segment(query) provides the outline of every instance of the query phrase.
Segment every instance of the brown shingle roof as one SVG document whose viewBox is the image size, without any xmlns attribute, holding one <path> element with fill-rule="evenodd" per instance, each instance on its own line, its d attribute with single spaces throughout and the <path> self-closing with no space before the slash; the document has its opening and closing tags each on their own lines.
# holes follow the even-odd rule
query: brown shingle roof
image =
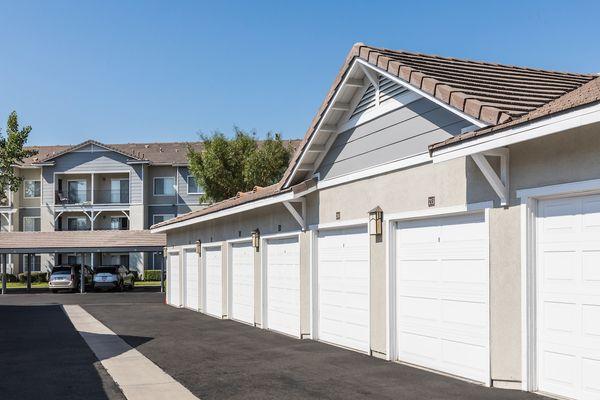
<svg viewBox="0 0 600 400">
<path fill-rule="evenodd" d="M 50 252 L 56 248 L 67 249 L 97 248 L 114 249 L 139 249 L 163 247 L 166 245 L 166 235 L 154 234 L 147 230 L 108 230 L 106 231 L 63 231 L 41 232 L 3 232 L 0 236 L 0 249 L 8 249 L 18 253 L 20 249 L 28 250 L 35 249 L 46 249 Z"/>
<path fill-rule="evenodd" d="M 494 125 L 508 122 L 524 115 L 576 89 L 595 78 L 595 75 L 562 72 L 467 60 L 373 47 L 358 43 L 353 46 L 311 124 L 284 177 L 287 181 L 306 146 L 310 140 L 354 60 L 361 59 L 403 80 L 439 100 L 480 121 Z"/>
<path fill-rule="evenodd" d="M 484 136 L 515 126 L 573 109 L 582 106 L 597 102 L 600 102 L 600 77 L 596 77 L 595 79 L 564 95 L 548 103 L 543 106 L 528 113 L 519 118 L 500 124 L 484 128 L 452 137 L 442 142 L 436 143 L 429 146 L 430 151 L 434 150 L 479 137 Z"/>
<path fill-rule="evenodd" d="M 112 144 L 105 144 L 92 140 L 88 140 L 84 142 L 76 145 L 35 146 L 28 147 L 39 151 L 36 155 L 24 160 L 24 164 L 27 165 L 49 161 L 61 155 L 85 146 L 89 144 L 94 144 L 102 146 L 128 156 L 133 160 L 146 160 L 153 164 L 161 165 L 162 164 L 168 165 L 187 164 L 187 147 L 188 143 L 197 151 L 202 149 L 202 142 L 176 142 L 142 143 Z"/>
</svg>

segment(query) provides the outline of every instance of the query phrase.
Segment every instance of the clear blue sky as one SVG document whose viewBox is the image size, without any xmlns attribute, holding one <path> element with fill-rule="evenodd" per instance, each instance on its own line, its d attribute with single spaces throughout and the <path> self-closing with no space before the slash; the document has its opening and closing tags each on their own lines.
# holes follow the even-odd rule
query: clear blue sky
<svg viewBox="0 0 600 400">
<path fill-rule="evenodd" d="M 33 126 L 30 144 L 70 144 L 93 138 L 106 143 L 196 140 L 198 132 L 209 133 L 218 130 L 230 134 L 234 125 L 263 135 L 269 131 L 280 131 L 286 139 L 302 137 L 352 44 L 359 41 L 374 45 L 434 54 L 577 72 L 600 72 L 600 1 L 413 1 L 279 1 L 267 2 L 239 1 L 0 1 L 0 115 L 2 126 L 10 111 L 17 110 L 22 121 Z"/>
</svg>

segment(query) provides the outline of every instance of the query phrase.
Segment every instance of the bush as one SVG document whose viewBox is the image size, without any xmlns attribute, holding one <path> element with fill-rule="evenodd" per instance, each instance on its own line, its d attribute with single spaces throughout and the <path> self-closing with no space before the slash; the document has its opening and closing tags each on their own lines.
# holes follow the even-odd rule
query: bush
<svg viewBox="0 0 600 400">
<path fill-rule="evenodd" d="M 31 282 L 34 283 L 39 283 L 48 282 L 48 273 L 46 272 L 32 271 L 31 274 Z M 26 283 L 27 281 L 27 273 L 21 273 L 19 274 L 18 275 L 18 281 L 22 283 Z"/>
<path fill-rule="evenodd" d="M 16 275 L 7 273 L 6 276 L 6 281 L 11 283 L 18 282 L 18 277 Z M 2 274 L 0 274 L 0 282 L 2 278 Z"/>
<path fill-rule="evenodd" d="M 160 277 L 161 271 L 159 270 L 147 270 L 143 272 L 143 277 L 145 281 L 160 281 Z"/>
</svg>

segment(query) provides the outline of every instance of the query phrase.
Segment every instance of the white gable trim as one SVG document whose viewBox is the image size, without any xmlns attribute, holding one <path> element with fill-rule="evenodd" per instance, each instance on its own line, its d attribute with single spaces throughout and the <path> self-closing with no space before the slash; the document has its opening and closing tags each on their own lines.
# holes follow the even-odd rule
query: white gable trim
<svg viewBox="0 0 600 400">
<path fill-rule="evenodd" d="M 487 124 L 474 118 L 438 99 L 380 68 L 377 67 L 362 59 L 356 58 L 348 69 L 345 76 L 340 85 L 334 94 L 316 127 L 312 133 L 309 141 L 300 155 L 298 160 L 292 171 L 283 186 L 283 188 L 289 187 L 293 179 L 303 163 L 305 155 L 309 152 L 315 138 L 320 130 L 328 126 L 327 130 L 331 129 L 327 124 L 328 117 L 335 104 L 339 94 L 346 85 L 353 70 L 358 67 L 362 69 L 369 68 L 377 72 L 383 76 L 415 93 L 420 96 L 425 98 L 446 109 L 473 124 L 479 127 L 489 126 Z M 336 136 L 341 132 L 340 128 L 346 126 L 343 124 L 340 126 L 335 126 L 331 136 L 327 142 L 324 149 L 319 152 L 323 153 L 316 159 L 315 166 L 322 160 L 332 144 Z"/>
</svg>

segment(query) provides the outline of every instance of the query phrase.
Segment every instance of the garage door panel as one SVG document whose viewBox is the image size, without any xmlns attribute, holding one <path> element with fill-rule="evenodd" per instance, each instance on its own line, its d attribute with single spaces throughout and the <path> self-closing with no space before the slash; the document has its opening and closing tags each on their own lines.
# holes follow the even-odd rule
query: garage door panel
<svg viewBox="0 0 600 400">
<path fill-rule="evenodd" d="M 239 244 L 237 243 L 232 245 L 231 251 L 232 261 L 231 267 L 232 273 L 232 291 L 231 295 L 232 303 L 232 318 L 239 321 L 254 324 L 254 259 L 253 248 L 250 243 L 245 243 Z"/>
<path fill-rule="evenodd" d="M 400 360 L 483 382 L 488 379 L 489 339 L 488 327 L 489 321 L 488 281 L 489 265 L 487 258 L 488 230 L 483 213 L 473 214 L 397 223 L 396 233 L 397 307 L 397 333 L 398 356 Z"/>
<path fill-rule="evenodd" d="M 287 238 L 267 241 L 266 267 L 267 271 L 267 325 L 269 329 L 298 337 L 300 333 L 300 259 L 299 243 L 297 238 Z"/>
<path fill-rule="evenodd" d="M 205 312 L 213 316 L 222 317 L 223 314 L 222 309 L 223 298 L 222 300 L 222 288 L 223 284 L 222 279 L 222 253 L 220 247 L 205 248 L 205 302 Z"/>
<path fill-rule="evenodd" d="M 537 283 L 538 293 L 537 314 L 538 333 L 537 337 L 538 385 L 540 390 L 554 394 L 579 399 L 594 399 L 600 396 L 600 324 L 600 271 L 600 196 L 595 195 L 540 201 L 538 205 L 537 232 Z"/>
<path fill-rule="evenodd" d="M 185 297 L 185 307 L 198 311 L 199 307 L 199 269 L 198 256 L 195 251 L 185 251 L 185 273 L 184 277 Z"/>
<path fill-rule="evenodd" d="M 180 272 L 179 257 L 179 254 L 169 254 L 169 275 L 168 280 L 169 292 L 169 296 L 170 304 L 176 306 L 181 306 L 181 301 L 180 297 L 181 293 L 180 281 L 181 277 Z"/>
<path fill-rule="evenodd" d="M 325 231 L 320 231 L 317 241 L 318 267 L 318 289 L 319 316 L 318 327 L 320 340 L 363 351 L 369 351 L 369 241 L 365 227 L 360 227 Z"/>
</svg>

